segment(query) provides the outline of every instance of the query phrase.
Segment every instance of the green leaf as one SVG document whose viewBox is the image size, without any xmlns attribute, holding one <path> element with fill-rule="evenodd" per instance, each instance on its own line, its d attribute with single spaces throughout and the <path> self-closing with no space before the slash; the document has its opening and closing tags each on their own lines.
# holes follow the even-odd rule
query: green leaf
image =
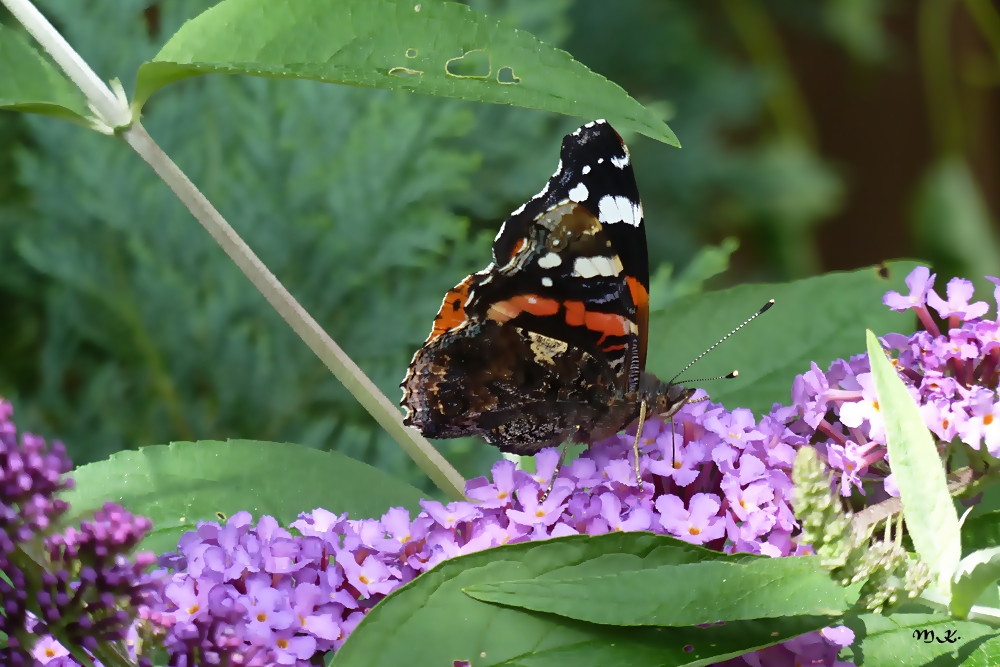
<svg viewBox="0 0 1000 667">
<path fill-rule="evenodd" d="M 592 623 L 622 626 L 662 626 L 679 627 L 714 622 L 810 615 L 837 615 L 849 610 L 857 599 L 858 588 L 844 588 L 833 582 L 815 557 L 791 557 L 776 559 L 759 559 L 745 563 L 710 561 L 677 565 L 665 565 L 650 570 L 619 572 L 611 568 L 592 576 L 539 581 L 514 581 L 466 588 L 466 593 L 479 600 L 563 616 Z"/>
<path fill-rule="evenodd" d="M 975 516 L 969 516 L 961 526 L 961 541 L 964 554 L 981 549 L 1000 546 L 1000 509 Z"/>
<path fill-rule="evenodd" d="M 851 649 L 854 653 L 854 663 L 864 667 L 921 667 L 925 665 L 972 665 L 962 661 L 962 657 L 976 655 L 980 649 L 1000 637 L 997 630 L 982 624 L 966 621 L 961 621 L 939 614 L 896 613 L 889 616 L 867 614 L 846 620 L 846 624 L 855 632 L 856 640 Z M 991 667 L 997 663 L 978 663 L 985 667 Z M 951 654 L 957 654 L 956 659 Z"/>
<path fill-rule="evenodd" d="M 674 277 L 672 264 L 664 261 L 650 279 L 650 294 L 649 311 L 653 312 L 665 309 L 667 305 L 681 298 L 704 292 L 705 282 L 729 270 L 731 256 L 739 247 L 739 240 L 734 237 L 727 237 L 717 246 L 709 245 L 702 247 L 678 275 Z"/>
<path fill-rule="evenodd" d="M 630 571 L 701 560 L 727 559 L 724 555 L 651 533 L 615 533 L 598 537 L 576 536 L 495 548 L 445 561 L 387 597 L 373 608 L 333 658 L 333 667 L 420 665 L 451 665 L 464 660 L 476 667 L 495 665 L 590 667 L 617 664 L 636 666 L 701 666 L 724 660 L 825 626 L 836 620 L 825 617 L 806 617 L 766 621 L 743 621 L 701 628 L 624 628 L 598 625 L 483 603 L 463 593 L 463 588 L 537 577 L 555 577 L 615 567 Z"/>
<path fill-rule="evenodd" d="M 586 68 L 567 53 L 543 43 L 530 34 L 510 27 L 457 3 L 434 0 L 320 0 L 291 4 L 259 0 L 225 0 L 184 25 L 152 60 L 140 67 L 135 103 L 139 108 L 152 93 L 171 82 L 204 73 L 240 73 L 258 76 L 303 78 L 368 87 L 392 89 L 546 110 L 589 119 L 606 118 L 621 131 L 634 131 L 678 147 L 677 139 L 665 123 L 612 82 Z"/>
<path fill-rule="evenodd" d="M 961 667 L 995 667 L 1000 664 L 1000 635 L 995 634 L 983 640 L 968 643 L 968 647 L 972 649 L 970 654 L 965 650 L 961 651 L 961 655 L 968 653 L 968 656 L 960 663 Z"/>
<path fill-rule="evenodd" d="M 860 352 L 856 333 L 864 326 L 884 335 L 892 331 L 908 334 L 914 330 L 915 318 L 911 313 L 894 313 L 881 303 L 886 290 L 905 290 L 904 279 L 916 263 L 900 261 L 887 263 L 882 272 L 876 267 L 849 272 L 837 272 L 787 283 L 742 285 L 729 289 L 697 295 L 671 303 L 659 312 L 651 314 L 647 369 L 663 379 L 670 378 L 769 299 L 775 299 L 775 306 L 705 358 L 692 371 L 695 377 L 713 377 L 739 369 L 739 378 L 706 384 L 712 400 L 721 402 L 731 409 L 743 407 L 765 414 L 775 402 L 789 404 L 793 377 L 808 370 L 813 360 L 825 370 L 835 358 L 847 358 Z"/>
<path fill-rule="evenodd" d="M 81 92 L 32 46 L 25 35 L 0 24 L 0 109 L 48 115 L 89 126 L 86 100 Z"/>
<path fill-rule="evenodd" d="M 300 514 L 320 507 L 336 513 L 349 512 L 354 519 L 379 516 L 393 505 L 419 511 L 420 491 L 367 465 L 340 454 L 316 450 L 296 444 L 233 440 L 172 443 L 116 453 L 110 459 L 78 468 L 72 474 L 77 488 L 64 496 L 71 504 L 71 521 L 93 511 L 110 500 L 153 520 L 154 529 L 140 547 L 160 553 L 174 549 L 180 536 L 201 521 L 222 521 L 239 510 L 251 511 L 255 519 L 267 513 L 286 526 Z"/>
<path fill-rule="evenodd" d="M 951 583 L 961 559 L 960 529 L 958 517 L 948 490 L 943 466 L 932 436 L 923 421 L 916 403 L 884 352 L 875 335 L 869 330 L 866 334 L 867 349 L 878 399 L 879 411 L 885 422 L 888 458 L 898 486 L 903 506 L 903 515 L 916 552 L 937 577 L 939 590 L 950 598 Z"/>
<path fill-rule="evenodd" d="M 1000 546 L 975 551 L 960 562 L 952 586 L 952 597 L 950 608 L 953 615 L 960 618 L 965 618 L 972 607 L 988 587 L 995 584 L 1000 577 Z"/>
</svg>

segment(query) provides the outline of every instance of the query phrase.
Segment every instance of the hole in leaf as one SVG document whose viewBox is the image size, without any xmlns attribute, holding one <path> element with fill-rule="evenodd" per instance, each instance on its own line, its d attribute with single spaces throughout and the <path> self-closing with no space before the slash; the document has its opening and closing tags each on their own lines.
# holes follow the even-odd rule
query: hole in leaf
<svg viewBox="0 0 1000 667">
<path fill-rule="evenodd" d="M 683 647 L 684 651 L 689 653 L 694 651 L 694 649 L 693 645 L 687 645 Z"/>
<path fill-rule="evenodd" d="M 483 50 L 478 49 L 466 52 L 463 56 L 450 59 L 446 62 L 446 74 L 458 78 L 471 78 L 484 79 L 489 77 L 492 71 L 491 60 L 490 56 Z"/>
<path fill-rule="evenodd" d="M 880 278 L 885 280 L 889 278 L 889 268 L 884 264 L 886 263 L 882 262 L 877 265 L 877 273 Z"/>
<path fill-rule="evenodd" d="M 507 65 L 499 69 L 497 76 L 498 83 L 503 84 L 517 84 L 521 82 L 521 78 L 514 75 L 513 69 Z"/>
<path fill-rule="evenodd" d="M 394 67 L 388 71 L 388 75 L 400 78 L 419 78 L 423 76 L 423 71 L 411 69 L 403 67 Z"/>
<path fill-rule="evenodd" d="M 422 5 L 418 4 L 414 6 L 414 11 L 416 12 L 420 12 L 421 8 L 421 6 Z"/>
<path fill-rule="evenodd" d="M 224 522 L 228 519 L 227 518 L 226 514 L 220 511 L 215 512 L 217 518 L 220 522 Z"/>
<path fill-rule="evenodd" d="M 415 58 L 418 54 L 418 50 L 415 48 L 410 48 L 406 49 L 405 56 L 408 58 Z"/>
</svg>

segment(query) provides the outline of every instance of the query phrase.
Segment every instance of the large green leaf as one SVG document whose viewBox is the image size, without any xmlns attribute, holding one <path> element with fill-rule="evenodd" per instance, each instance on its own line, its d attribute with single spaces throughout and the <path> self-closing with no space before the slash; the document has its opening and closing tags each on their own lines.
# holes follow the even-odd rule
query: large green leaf
<svg viewBox="0 0 1000 667">
<path fill-rule="evenodd" d="M 844 588 L 833 582 L 814 556 L 774 559 L 758 559 L 745 563 L 707 561 L 677 565 L 666 565 L 640 571 L 622 572 L 612 567 L 586 577 L 515 581 L 469 587 L 465 592 L 479 600 L 558 615 L 592 623 L 622 626 L 662 626 L 679 627 L 714 622 L 810 615 L 837 615 L 849 610 L 857 599 L 857 588 Z"/>
<path fill-rule="evenodd" d="M 349 512 L 353 518 L 380 517 L 390 506 L 402 506 L 419 511 L 420 491 L 370 466 L 334 452 L 325 452 L 294 444 L 236 440 L 173 443 L 120 452 L 106 460 L 81 467 L 72 473 L 77 488 L 66 495 L 73 518 L 86 514 L 110 500 L 153 520 L 154 530 L 140 546 L 160 553 L 174 549 L 180 536 L 201 521 L 219 521 L 240 510 L 250 511 L 256 519 L 267 513 L 286 526 L 300 514 L 321 507 L 335 513 Z"/>
<path fill-rule="evenodd" d="M 333 667 L 420 665 L 452 665 L 465 660 L 475 667 L 494 665 L 589 667 L 620 664 L 635 667 L 707 665 L 823 627 L 837 619 L 813 617 L 737 622 L 700 628 L 629 628 L 602 626 L 480 602 L 462 592 L 465 587 L 547 576 L 557 578 L 567 573 L 606 568 L 612 565 L 630 571 L 727 557 L 668 537 L 642 533 L 616 533 L 599 537 L 577 536 L 501 547 L 445 561 L 387 597 L 372 609 L 332 660 Z"/>
<path fill-rule="evenodd" d="M 77 123 L 87 125 L 88 108 L 83 94 L 30 44 L 26 36 L 12 29 L 0 25 L 0 97 L 0 109 L 35 113 L 54 116 Z"/>
<path fill-rule="evenodd" d="M 940 591 L 946 596 L 950 596 L 952 578 L 956 574 L 961 556 L 960 529 L 958 517 L 948 489 L 943 465 L 933 439 L 922 418 L 918 406 L 884 352 L 875 335 L 869 330 L 866 335 L 867 348 L 878 400 L 879 412 L 884 420 L 888 456 L 898 487 L 903 506 L 903 515 L 916 552 L 936 576 Z"/>
<path fill-rule="evenodd" d="M 880 267 L 833 273 L 788 283 L 774 284 L 750 284 L 682 299 L 651 315 L 647 369 L 664 379 L 672 377 L 684 366 L 769 299 L 776 299 L 775 307 L 715 350 L 685 376 L 712 377 L 739 369 L 739 378 L 706 384 L 712 400 L 724 403 L 729 409 L 743 407 L 766 413 L 774 402 L 789 404 L 793 377 L 808 370 L 812 360 L 825 369 L 835 359 L 863 353 L 858 334 L 866 327 L 882 334 L 895 331 L 907 334 L 914 330 L 915 320 L 912 314 L 894 313 L 881 303 L 885 291 L 905 289 L 904 279 L 916 264 L 902 260 Z"/>
<path fill-rule="evenodd" d="M 618 86 L 574 60 L 569 54 L 539 41 L 530 34 L 510 27 L 457 3 L 434 0 L 318 0 L 280 4 L 269 0 L 225 0 L 184 25 L 152 60 L 139 70 L 135 104 L 141 106 L 154 91 L 172 82 L 202 73 L 236 73 L 273 77 L 293 77 L 378 88 L 393 89 L 546 110 L 589 119 L 606 118 L 620 130 L 635 131 L 673 145 L 680 145 L 667 125 Z"/>
<path fill-rule="evenodd" d="M 956 620 L 940 614 L 895 613 L 890 616 L 868 614 L 846 620 L 846 624 L 855 632 L 856 640 L 852 648 L 855 663 L 861 667 L 910 667 L 958 665 L 981 667 L 993 667 L 996 662 L 965 662 L 962 657 L 983 656 L 1000 635 L 996 629 L 977 623 Z"/>
</svg>

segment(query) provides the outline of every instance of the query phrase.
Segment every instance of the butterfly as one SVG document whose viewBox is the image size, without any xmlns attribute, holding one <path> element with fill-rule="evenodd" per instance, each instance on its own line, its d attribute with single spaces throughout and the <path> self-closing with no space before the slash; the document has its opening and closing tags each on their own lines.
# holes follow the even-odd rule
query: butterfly
<svg viewBox="0 0 1000 667">
<path fill-rule="evenodd" d="M 402 384 L 405 422 L 431 439 L 478 435 L 505 452 L 529 456 L 547 447 L 573 442 L 587 443 L 614 435 L 650 410 L 664 417 L 672 416 L 696 391 L 645 373 L 649 317 L 649 268 L 642 207 L 627 147 L 617 132 L 604 120 L 590 122 L 563 138 L 558 168 L 541 191 L 507 217 L 493 241 L 493 263 L 448 290 L 425 343 L 415 354 Z"/>
</svg>

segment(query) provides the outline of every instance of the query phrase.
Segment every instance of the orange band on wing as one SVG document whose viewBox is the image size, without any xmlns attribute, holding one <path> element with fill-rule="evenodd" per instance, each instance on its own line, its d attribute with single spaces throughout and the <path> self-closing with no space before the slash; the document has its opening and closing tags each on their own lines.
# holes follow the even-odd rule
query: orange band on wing
<svg viewBox="0 0 1000 667">
<path fill-rule="evenodd" d="M 627 281 L 636 309 L 636 323 L 639 340 L 639 367 L 640 371 L 644 371 L 645 367 L 647 348 L 649 316 L 649 297 L 647 288 L 636 278 L 628 276 Z"/>
<path fill-rule="evenodd" d="M 465 322 L 467 318 L 464 309 L 464 305 L 468 298 L 469 292 L 475 276 L 470 276 L 446 293 L 442 305 L 434 319 L 432 331 L 427 340 L 429 342 Z"/>
<path fill-rule="evenodd" d="M 510 254 L 509 260 L 514 258 L 523 247 L 527 241 L 523 238 L 520 238 L 515 244 Z"/>
<path fill-rule="evenodd" d="M 518 316 L 523 312 L 537 316 L 550 316 L 559 313 L 559 301 L 532 294 L 515 296 L 510 299 L 492 304 L 487 311 L 488 318 L 502 324 Z"/>
<path fill-rule="evenodd" d="M 565 320 L 568 326 L 583 326 L 590 330 L 603 334 L 598 342 L 599 346 L 607 336 L 623 336 L 629 334 L 631 322 L 627 318 L 620 315 L 600 312 L 588 311 L 582 301 L 572 301 L 568 300 L 563 303 L 565 310 Z"/>
<path fill-rule="evenodd" d="M 565 318 L 566 323 L 571 326 L 585 326 L 586 310 L 583 301 L 572 301 L 568 300 L 563 303 L 566 309 Z"/>
</svg>

